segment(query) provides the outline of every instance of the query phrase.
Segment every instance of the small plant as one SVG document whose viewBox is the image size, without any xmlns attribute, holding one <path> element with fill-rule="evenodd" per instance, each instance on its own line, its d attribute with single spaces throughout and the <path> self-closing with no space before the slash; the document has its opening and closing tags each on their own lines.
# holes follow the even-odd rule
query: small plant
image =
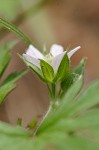
<svg viewBox="0 0 99 150">
<path fill-rule="evenodd" d="M 84 79 L 84 75 L 85 59 L 82 59 L 80 63 L 74 68 L 71 67 L 70 57 L 81 47 L 78 47 L 71 51 L 70 52 L 66 51 L 63 52 L 63 47 L 59 45 L 53 45 L 49 53 L 44 55 L 35 48 L 30 41 L 21 31 L 11 24 L 1 19 L 0 22 L 2 24 L 22 37 L 29 47 L 25 53 L 20 57 L 29 68 L 38 75 L 39 78 L 47 85 L 50 95 L 50 102 L 48 110 L 45 114 L 39 124 L 36 120 L 32 121 L 26 129 L 18 126 L 22 124 L 20 118 L 16 127 L 0 122 L 0 149 L 7 150 L 55 150 L 91 150 L 96 149 L 94 150 L 99 150 L 99 109 L 97 104 L 99 103 L 99 80 L 92 83 L 84 92 L 80 92 L 82 88 Z M 18 75 L 14 74 L 14 79 L 12 74 L 8 79 L 6 79 L 2 85 L 5 83 L 12 85 L 11 81 L 15 81 L 20 76 L 20 72 Z M 1 98 L 1 91 L 0 96 Z"/>
</svg>

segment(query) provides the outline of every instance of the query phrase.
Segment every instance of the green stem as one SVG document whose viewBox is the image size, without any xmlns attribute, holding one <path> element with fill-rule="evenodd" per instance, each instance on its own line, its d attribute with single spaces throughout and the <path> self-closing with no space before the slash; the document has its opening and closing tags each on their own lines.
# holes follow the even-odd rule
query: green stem
<svg viewBox="0 0 99 150">
<path fill-rule="evenodd" d="M 56 85 L 54 84 L 52 84 L 52 99 L 55 103 L 56 97 Z"/>
<path fill-rule="evenodd" d="M 40 123 L 37 127 L 36 130 L 35 130 L 33 135 L 35 136 L 37 133 L 38 135 L 39 129 L 41 127 L 45 120 L 48 116 L 52 110 L 52 106 L 50 105 L 47 111 L 43 117 Z"/>
<path fill-rule="evenodd" d="M 47 84 L 48 89 L 52 103 L 54 104 L 54 103 L 56 99 L 56 85 L 54 84 L 50 84 L 52 85 Z"/>
<path fill-rule="evenodd" d="M 6 28 L 20 36 L 25 42 L 28 46 L 29 45 L 32 44 L 31 40 L 20 30 L 14 25 L 4 20 L 5 19 L 0 18 L 0 23 Z"/>
<path fill-rule="evenodd" d="M 47 84 L 47 87 L 49 92 L 50 98 L 52 98 L 52 94 L 49 84 Z"/>
</svg>

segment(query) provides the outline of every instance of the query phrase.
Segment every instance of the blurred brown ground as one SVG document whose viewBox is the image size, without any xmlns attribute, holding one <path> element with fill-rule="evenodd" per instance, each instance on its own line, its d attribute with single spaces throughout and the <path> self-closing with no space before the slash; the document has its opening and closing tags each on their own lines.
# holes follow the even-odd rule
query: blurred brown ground
<svg viewBox="0 0 99 150">
<path fill-rule="evenodd" d="M 33 15 L 18 25 L 18 27 L 24 31 L 32 40 L 34 45 L 38 48 L 42 50 L 43 45 L 46 44 L 48 50 L 51 44 L 56 43 L 63 45 L 65 49 L 69 44 L 71 49 L 79 45 L 82 47 L 81 50 L 74 55 L 71 60 L 73 66 L 77 65 L 82 57 L 87 57 L 88 59 L 86 64 L 85 77 L 85 83 L 86 87 L 92 80 L 99 78 L 99 0 L 88 0 L 84 1 L 78 0 L 55 0 L 49 3 L 44 6 Z M 0 107 L 0 120 L 6 121 L 12 124 L 16 124 L 17 118 L 22 117 L 24 126 L 33 118 L 39 119 L 44 113 L 47 109 L 49 101 L 47 89 L 45 85 L 34 75 L 30 72 L 20 79 L 17 83 L 17 88 L 7 97 L 5 101 Z M 7 74 L 13 71 L 23 69 L 21 68 L 26 68 L 22 61 L 18 57 L 15 53 L 23 53 L 27 47 L 22 41 L 13 49 L 12 55 L 12 59 L 5 73 L 5 78 Z M 1 43 L 9 41 L 12 39 L 18 38 L 10 32 L 7 36 L 0 40 Z"/>
</svg>

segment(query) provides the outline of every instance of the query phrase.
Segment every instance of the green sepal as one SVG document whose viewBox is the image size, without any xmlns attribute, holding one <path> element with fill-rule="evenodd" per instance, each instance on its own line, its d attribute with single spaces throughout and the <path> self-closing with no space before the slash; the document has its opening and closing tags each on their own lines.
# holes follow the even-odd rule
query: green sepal
<svg viewBox="0 0 99 150">
<path fill-rule="evenodd" d="M 19 54 L 18 55 L 21 59 L 26 65 L 29 69 L 36 73 L 39 78 L 43 81 L 45 82 L 45 80 L 41 71 L 37 66 L 33 64 L 28 61 L 23 57 Z"/>
<path fill-rule="evenodd" d="M 54 71 L 52 67 L 46 62 L 44 60 L 40 60 L 40 64 L 43 75 L 46 81 L 49 82 L 53 83 L 54 75 Z"/>
<path fill-rule="evenodd" d="M 61 61 L 61 62 L 58 68 L 57 72 L 55 76 L 54 81 L 61 81 L 61 82 L 68 77 L 70 70 L 70 63 L 67 53 L 66 53 Z"/>
</svg>

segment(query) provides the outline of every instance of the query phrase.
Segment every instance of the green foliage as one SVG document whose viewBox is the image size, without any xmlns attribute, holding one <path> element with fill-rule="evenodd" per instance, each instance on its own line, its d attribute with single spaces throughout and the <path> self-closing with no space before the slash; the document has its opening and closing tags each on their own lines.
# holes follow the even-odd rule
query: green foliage
<svg viewBox="0 0 99 150">
<path fill-rule="evenodd" d="M 4 81 L 0 83 L 0 102 L 1 104 L 4 100 L 4 99 L 16 86 L 15 82 L 25 73 L 24 69 L 23 71 L 21 71 L 18 73 L 11 73 Z M 3 74 L 9 63 L 11 57 L 10 54 L 11 50 L 15 45 L 17 42 L 18 41 L 12 41 L 14 42 L 10 42 L 9 44 L 4 44 L 0 49 L 0 78 L 1 78 Z"/>
<path fill-rule="evenodd" d="M 19 126 L 14 127 L 4 123 L 0 122 L 0 149 L 7 150 L 48 150 L 46 149 L 55 150 L 91 150 L 96 149 L 94 150 L 99 150 L 99 111 L 98 107 L 99 101 L 99 81 L 96 81 L 88 88 L 82 93 L 79 93 L 83 84 L 85 60 L 83 59 L 78 66 L 70 71 L 70 63 L 67 54 L 63 57 L 57 72 L 55 79 L 54 74 L 53 68 L 49 64 L 42 60 L 40 61 L 41 69 L 30 63 L 25 60 L 21 57 L 28 67 L 34 71 L 43 81 L 51 82 L 52 90 L 48 84 L 50 91 L 54 94 L 55 100 L 50 104 L 54 104 L 54 108 L 53 105 L 50 105 L 50 108 L 39 124 L 33 119 L 28 126 L 29 127 L 25 129 L 18 127 L 22 125 L 22 120 L 18 119 L 18 125 Z M 4 101 L 5 96 L 15 87 L 15 82 L 25 73 L 22 71 L 18 73 L 13 73 L 8 76 L 0 85 L 0 103 Z M 1 58 L 0 71 L 0 76 L 2 76 L 5 70 L 10 59 L 10 51 L 7 51 L 8 47 L 4 47 L 1 51 L 0 60 Z M 2 19 L 0 19 L 0 23 L 7 28 L 16 33 L 29 45 L 32 42 L 16 27 Z M 54 79 L 56 81 L 60 81 L 62 91 L 61 92 L 61 98 L 59 99 L 56 97 L 57 95 L 55 90 L 56 82 L 53 84 Z"/>
<path fill-rule="evenodd" d="M 85 58 L 81 60 L 78 66 L 76 66 L 73 70 L 73 72 L 79 75 L 83 74 L 84 75 L 85 64 L 86 62 L 86 58 Z"/>
<path fill-rule="evenodd" d="M 60 118 L 64 116 L 64 115 L 68 115 L 65 113 L 68 111 L 68 107 L 72 105 L 71 104 L 73 100 L 78 93 L 81 88 L 81 87 L 83 83 L 82 84 L 83 80 L 82 82 L 82 77 L 81 75 L 78 79 L 69 90 L 64 96 L 62 100 L 61 101 L 61 106 L 60 104 L 58 108 L 57 106 L 55 113 L 54 111 L 54 115 L 52 112 L 51 115 L 48 117 L 47 118 L 44 122 L 44 126 L 42 123 L 42 125 L 39 129 L 38 132 L 43 132 L 41 131 L 46 130 L 46 128 L 50 126 L 51 128 L 51 124 L 52 126 L 55 122 L 56 124 L 59 119 Z"/>
<path fill-rule="evenodd" d="M 56 110 L 52 111 L 41 125 L 39 129 L 37 131 L 35 136 L 35 132 L 31 133 L 30 131 L 26 129 L 27 130 L 17 127 L 12 127 L 8 125 L 1 122 L 0 125 L 0 149 L 9 150 L 22 150 L 20 149 L 29 150 L 44 150 L 48 148 L 51 150 L 91 150 L 96 149 L 94 150 L 99 150 L 99 111 L 97 107 L 94 106 L 99 103 L 99 81 L 95 81 L 85 92 L 79 95 L 78 94 L 83 82 L 83 78 L 81 75 L 76 81 L 69 89 L 67 93 L 64 96 L 60 104 L 56 109 Z"/>
<path fill-rule="evenodd" d="M 0 48 L 0 78 L 3 74 L 3 73 L 5 70 L 9 62 L 11 57 L 10 56 L 10 52 L 12 48 L 16 45 L 17 41 L 13 41 L 13 42 L 8 43 L 10 44 L 5 44 L 1 47 Z"/>
<path fill-rule="evenodd" d="M 27 45 L 28 45 L 32 43 L 28 37 L 20 30 L 14 25 L 4 20 L 5 19 L 0 18 L 0 24 L 1 24 L 6 28 L 11 31 L 15 33 L 23 39 Z"/>
<path fill-rule="evenodd" d="M 73 69 L 72 70 L 68 75 L 66 79 L 62 82 L 61 81 L 62 95 L 64 95 L 72 85 L 74 82 L 75 84 L 75 82 L 79 77 L 81 74 L 84 80 L 84 71 L 86 59 L 82 59 L 79 64 L 78 66 L 77 66 Z"/>
<path fill-rule="evenodd" d="M 23 75 L 27 72 L 23 71 L 25 70 L 21 71 L 18 73 L 13 73 L 8 76 L 1 84 L 0 82 L 0 102 L 1 104 L 4 100 L 4 99 L 8 94 L 8 93 L 12 91 L 16 86 L 15 82 Z"/>
</svg>

